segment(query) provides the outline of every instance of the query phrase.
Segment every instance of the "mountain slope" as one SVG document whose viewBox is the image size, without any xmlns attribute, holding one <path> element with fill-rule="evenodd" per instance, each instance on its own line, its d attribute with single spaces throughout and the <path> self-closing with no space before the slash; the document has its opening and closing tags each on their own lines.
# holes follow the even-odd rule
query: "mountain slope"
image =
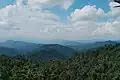
<svg viewBox="0 0 120 80">
<path fill-rule="evenodd" d="M 46 61 L 53 59 L 53 58 L 56 59 L 62 60 L 66 59 L 70 57 L 74 54 L 75 50 L 71 48 L 64 46 L 63 46 L 56 44 L 47 44 L 49 45 L 44 45 L 39 48 L 40 49 L 33 50 L 33 51 L 28 53 L 26 56 L 31 60 L 35 62 L 37 61 L 41 61 L 48 60 Z"/>
<path fill-rule="evenodd" d="M 15 49 L 12 48 L 0 47 L 0 55 L 1 55 L 14 56 L 19 54 L 19 51 Z"/>
<path fill-rule="evenodd" d="M 64 55 L 69 57 L 73 55 L 74 51 L 75 52 L 77 51 L 73 49 L 68 47 L 56 44 L 46 44 L 48 45 L 44 45 L 40 47 L 40 50 L 47 50 L 54 49 L 58 51 L 60 53 Z"/>
<path fill-rule="evenodd" d="M 18 50 L 22 52 L 29 52 L 41 46 L 41 45 L 33 43 L 29 43 L 21 41 L 15 41 L 10 40 L 6 41 L 4 43 L 0 43 L 1 48 L 2 47 L 13 48 Z"/>
<path fill-rule="evenodd" d="M 34 64 L 28 60 L 25 60 L 25 59 L 21 57 L 21 59 L 15 59 L 5 56 L 0 56 L 0 79 L 5 80 L 42 80 L 120 80 L 120 44 L 115 44 L 117 45 L 106 45 L 103 47 L 96 48 L 85 52 L 79 52 L 73 55 L 73 57 L 66 60 L 51 60 L 46 62 L 40 63 L 34 63 Z"/>
<path fill-rule="evenodd" d="M 113 44 L 111 45 L 119 44 L 119 42 L 115 41 L 107 40 L 109 41 L 104 41 L 91 43 L 82 43 L 78 45 L 68 45 L 68 47 L 70 47 L 78 51 L 82 51 L 90 49 L 104 46 L 106 44 Z"/>
<path fill-rule="evenodd" d="M 66 56 L 58 52 L 57 50 L 53 49 L 47 49 L 49 50 L 43 49 L 45 50 L 40 50 L 34 51 L 30 53 L 25 57 L 33 62 L 37 62 L 48 61 L 54 59 L 63 60 L 67 58 Z"/>
</svg>

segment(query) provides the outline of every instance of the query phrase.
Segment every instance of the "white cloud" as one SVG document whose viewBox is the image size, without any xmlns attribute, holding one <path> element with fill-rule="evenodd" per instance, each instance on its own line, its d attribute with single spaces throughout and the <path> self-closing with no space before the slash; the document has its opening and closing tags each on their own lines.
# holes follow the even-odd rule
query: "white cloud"
<svg viewBox="0 0 120 80">
<path fill-rule="evenodd" d="M 71 6 L 74 1 L 75 0 L 64 0 L 62 4 L 63 4 L 63 8 L 66 9 L 67 9 Z"/>
<path fill-rule="evenodd" d="M 113 37 L 111 38 L 118 37 L 120 34 L 120 26 L 119 28 L 120 22 L 120 8 L 118 7 L 119 8 L 114 8 L 114 6 L 118 6 L 119 4 L 114 2 L 110 2 L 109 4 L 110 8 L 110 11 L 104 14 L 105 18 L 107 16 L 108 17 L 108 21 L 106 21 L 102 22 L 100 26 L 94 31 L 93 30 L 93 34 L 92 32 L 93 36 L 104 36 L 102 37 L 107 36 Z"/>
<path fill-rule="evenodd" d="M 7 6 L 4 8 L 0 9 L 0 31 L 2 34 L 6 34 L 6 36 L 2 35 L 0 35 L 0 38 L 10 37 L 15 38 L 28 38 L 37 39 L 35 38 L 44 39 L 48 39 L 52 38 L 52 39 L 61 37 L 60 38 L 64 37 L 64 33 L 67 32 L 69 32 L 71 29 L 71 25 L 67 24 L 64 24 L 60 22 L 59 17 L 49 11 L 36 10 L 32 10 L 28 3 L 19 0 L 15 5 L 11 5 Z M 39 1 L 42 3 L 44 2 Z M 50 0 L 52 1 L 54 0 Z"/>
<path fill-rule="evenodd" d="M 72 4 L 74 0 L 17 0 L 17 5 L 22 5 L 22 6 L 26 4 L 28 4 L 26 5 L 33 9 L 40 9 L 40 7 L 44 7 L 48 8 L 56 6 L 59 6 L 64 9 L 68 9 Z"/>
<path fill-rule="evenodd" d="M 98 35 L 102 36 L 100 35 L 104 36 L 108 35 L 109 37 L 109 35 L 114 36 L 115 35 L 119 35 L 119 31 L 120 29 L 118 29 L 118 24 L 114 22 L 108 22 L 104 23 L 99 27 L 92 33 L 95 37 L 95 35 L 100 36 Z"/>
<path fill-rule="evenodd" d="M 76 9 L 71 15 L 71 20 L 73 25 L 76 30 L 74 32 L 78 33 L 80 38 L 81 37 L 83 36 L 83 37 L 87 36 L 85 37 L 92 36 L 93 31 L 95 31 L 100 25 L 96 20 L 105 16 L 103 15 L 105 14 L 103 10 L 99 8 L 97 9 L 95 5 L 91 6 L 89 5 L 84 6 L 82 9 Z"/>
<path fill-rule="evenodd" d="M 120 4 L 114 2 L 110 2 L 109 4 L 110 8 L 110 10 L 107 14 L 108 17 L 119 17 L 120 15 L 120 8 L 119 7 L 115 8 L 113 7 L 116 6 L 120 5 Z"/>
<path fill-rule="evenodd" d="M 120 8 L 113 8 L 112 5 L 114 5 L 110 3 L 111 10 L 107 13 L 103 12 L 105 11 L 100 8 L 97 9 L 95 5 L 92 6 L 88 5 L 85 6 L 81 9 L 76 9 L 71 15 L 71 19 L 75 28 L 78 30 L 77 34 L 93 38 L 97 37 L 96 38 L 100 37 L 102 38 L 106 38 L 106 36 L 110 36 L 112 38 L 116 36 L 120 35 L 120 31 L 119 33 L 120 29 L 119 27 L 120 23 L 120 17 L 114 18 L 112 17 L 116 16 L 120 16 L 120 10 L 119 10 Z M 97 21 L 103 18 L 106 18 L 106 14 L 111 20 L 112 18 L 112 20 L 110 23 L 108 19 L 108 21 Z"/>
<path fill-rule="evenodd" d="M 104 38 L 105 37 L 108 35 L 110 36 L 111 35 L 112 37 L 117 36 L 120 34 L 119 30 L 120 30 L 119 26 L 120 24 L 120 17 L 118 17 L 115 19 L 111 18 L 111 17 L 115 16 L 119 16 L 119 12 L 117 8 L 115 9 L 111 7 L 111 10 L 107 13 L 105 13 L 103 9 L 99 8 L 95 8 L 97 7 L 94 5 L 87 5 L 80 9 L 76 9 L 74 12 L 73 11 L 69 17 L 69 23 L 67 24 L 60 22 L 59 16 L 57 16 L 51 12 L 49 11 L 45 11 L 41 10 L 41 7 L 47 6 L 59 6 L 65 9 L 68 9 L 71 4 L 72 4 L 73 0 L 67 0 L 69 1 L 61 0 L 21 0 L 17 0 L 17 3 L 14 5 L 10 5 L 4 8 L 0 9 L 0 34 L 5 34 L 7 36 L 1 35 L 0 36 L 0 38 L 8 39 L 11 38 L 17 39 L 21 38 L 26 39 L 84 39 L 89 37 L 91 38 L 101 36 Z M 100 19 L 105 17 L 107 16 L 114 20 L 112 22 L 104 21 L 105 22 L 97 21 Z M 110 6 L 112 5 L 110 2 Z"/>
<path fill-rule="evenodd" d="M 95 5 L 91 6 L 89 5 L 84 6 L 82 9 L 76 9 L 71 15 L 71 17 L 73 21 L 80 20 L 96 20 L 96 19 L 104 16 L 104 11 L 100 8 L 98 9 L 97 10 Z"/>
</svg>

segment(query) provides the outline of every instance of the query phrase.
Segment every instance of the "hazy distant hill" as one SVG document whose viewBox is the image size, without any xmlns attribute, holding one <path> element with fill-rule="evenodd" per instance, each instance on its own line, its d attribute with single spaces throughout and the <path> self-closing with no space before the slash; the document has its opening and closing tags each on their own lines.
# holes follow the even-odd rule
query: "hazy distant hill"
<svg viewBox="0 0 120 80">
<path fill-rule="evenodd" d="M 15 49 L 11 48 L 0 47 L 0 55 L 1 55 L 14 56 L 19 54 L 19 51 Z"/>
<path fill-rule="evenodd" d="M 9 40 L 7 41 L 6 41 L 2 43 L 0 43 L 1 48 L 2 47 L 13 48 L 18 50 L 22 52 L 29 52 L 41 46 L 40 44 L 30 43 L 21 41 L 17 41 Z"/>
<path fill-rule="evenodd" d="M 39 48 L 40 49 L 33 50 L 33 51 L 28 53 L 27 55 L 31 60 L 35 61 L 39 61 L 43 60 L 41 61 L 47 60 L 54 59 L 52 58 L 56 59 L 60 59 L 61 60 L 66 59 L 74 54 L 74 52 L 77 52 L 73 49 L 65 46 L 63 46 L 56 44 L 47 44 L 49 45 L 44 45 Z"/>
<path fill-rule="evenodd" d="M 46 44 L 48 45 L 44 45 L 40 47 L 40 50 L 47 50 L 54 49 L 58 51 L 60 53 L 66 56 L 70 56 L 73 55 L 74 51 L 75 52 L 77 51 L 69 47 L 60 45 L 58 44 Z"/>
<path fill-rule="evenodd" d="M 112 44 L 112 45 L 120 43 L 120 42 L 108 40 L 108 41 L 95 42 L 94 44 L 97 45 L 103 45 L 108 44 Z"/>
<path fill-rule="evenodd" d="M 68 47 L 70 47 L 74 49 L 79 51 L 82 50 L 84 50 L 82 51 L 90 49 L 104 46 L 106 44 L 110 44 L 114 45 L 115 44 L 120 43 L 120 42 L 108 40 L 109 41 L 104 41 L 91 43 L 82 43 L 78 45 L 68 45 Z"/>
<path fill-rule="evenodd" d="M 64 55 L 58 52 L 57 50 L 53 49 L 47 49 L 49 50 L 43 49 L 45 50 L 37 50 L 30 53 L 28 53 L 27 58 L 28 59 L 32 60 L 34 62 L 49 61 L 47 60 L 56 59 L 63 60 L 69 58 Z"/>
<path fill-rule="evenodd" d="M 40 40 L 39 43 L 44 44 L 54 44 L 65 45 L 63 46 L 68 45 L 78 45 L 82 43 L 76 41 L 70 40 L 61 40 L 57 39 L 59 40 Z"/>
<path fill-rule="evenodd" d="M 81 45 L 82 43 L 75 41 L 63 40 L 64 41 L 60 41 L 62 42 L 58 44 L 66 46 L 71 45 Z"/>
<path fill-rule="evenodd" d="M 23 54 L 24 53 L 33 52 L 34 55 L 34 51 L 36 52 L 37 50 L 37 53 L 42 53 L 43 55 L 43 52 L 46 56 L 48 54 L 49 57 L 50 53 L 52 53 L 51 56 L 55 56 L 57 53 L 60 57 L 61 54 L 61 56 L 63 55 L 69 57 L 72 55 L 73 55 L 74 52 L 78 51 L 87 50 L 93 48 L 104 46 L 106 44 L 116 44 L 120 42 L 114 41 L 110 41 L 112 40 L 106 41 L 97 42 L 91 43 L 82 43 L 74 41 L 60 40 L 59 39 L 58 44 L 40 44 L 30 43 L 21 41 L 17 41 L 9 40 L 2 43 L 0 43 L 1 50 L 0 48 L 1 55 L 3 53 L 9 55 L 15 55 L 17 53 Z M 52 52 L 53 50 L 54 54 Z"/>
</svg>

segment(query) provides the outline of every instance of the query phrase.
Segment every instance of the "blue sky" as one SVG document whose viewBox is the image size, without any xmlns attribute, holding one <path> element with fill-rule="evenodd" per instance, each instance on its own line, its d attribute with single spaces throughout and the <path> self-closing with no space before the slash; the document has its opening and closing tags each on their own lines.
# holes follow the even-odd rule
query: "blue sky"
<svg viewBox="0 0 120 80">
<path fill-rule="evenodd" d="M 16 1 L 14 0 L 0 0 L 0 6 L 1 8 L 6 6 L 7 5 L 12 4 Z"/>
<path fill-rule="evenodd" d="M 59 15 L 63 22 L 64 21 L 65 21 L 67 16 L 71 14 L 71 12 L 75 10 L 75 9 L 79 9 L 86 5 L 90 5 L 88 4 L 92 5 L 96 5 L 97 8 L 101 8 L 104 9 L 105 12 L 108 12 L 109 11 L 109 7 L 108 4 L 109 4 L 108 0 L 100 0 L 102 1 L 94 0 L 75 0 L 71 7 L 66 11 L 62 9 L 61 9 L 58 7 L 51 8 L 50 10 L 57 15 Z M 15 0 L 0 0 L 0 6 L 1 8 L 6 6 L 7 5 L 14 4 L 15 2 Z"/>
<path fill-rule="evenodd" d="M 52 8 L 51 11 L 60 16 L 61 16 L 61 19 L 64 20 L 66 19 L 66 16 L 70 15 L 72 11 L 76 10 L 74 9 L 79 9 L 85 6 L 86 5 L 96 5 L 97 8 L 101 8 L 104 9 L 105 12 L 108 12 L 109 10 L 109 4 L 108 0 L 100 0 L 102 1 L 94 0 L 75 0 L 72 6 L 66 11 L 59 9 L 61 8 L 56 7 Z"/>
</svg>

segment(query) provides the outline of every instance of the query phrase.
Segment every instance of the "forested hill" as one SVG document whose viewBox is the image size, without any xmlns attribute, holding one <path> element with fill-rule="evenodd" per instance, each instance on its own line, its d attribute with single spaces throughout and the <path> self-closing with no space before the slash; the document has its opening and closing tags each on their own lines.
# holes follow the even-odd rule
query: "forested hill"
<svg viewBox="0 0 120 80">
<path fill-rule="evenodd" d="M 0 55 L 4 54 L 5 55 L 10 56 L 14 56 L 19 54 L 20 52 L 17 50 L 13 48 L 0 47 Z"/>
<path fill-rule="evenodd" d="M 30 52 L 35 49 L 39 48 L 39 47 L 43 45 L 41 44 L 29 43 L 30 42 L 18 41 L 17 41 L 10 40 L 6 41 L 2 43 L 0 43 L 0 47 L 12 48 L 18 50 L 20 52 L 22 53 L 20 54 Z"/>
<path fill-rule="evenodd" d="M 117 45 L 106 45 L 103 47 L 97 48 L 83 52 L 78 52 L 73 55 L 71 59 L 61 61 L 57 60 L 51 60 L 47 62 L 37 64 L 33 63 L 21 56 L 19 59 L 11 57 L 4 56 L 0 56 L 0 79 L 3 80 L 120 80 L 120 44 L 115 44 Z"/>
</svg>

